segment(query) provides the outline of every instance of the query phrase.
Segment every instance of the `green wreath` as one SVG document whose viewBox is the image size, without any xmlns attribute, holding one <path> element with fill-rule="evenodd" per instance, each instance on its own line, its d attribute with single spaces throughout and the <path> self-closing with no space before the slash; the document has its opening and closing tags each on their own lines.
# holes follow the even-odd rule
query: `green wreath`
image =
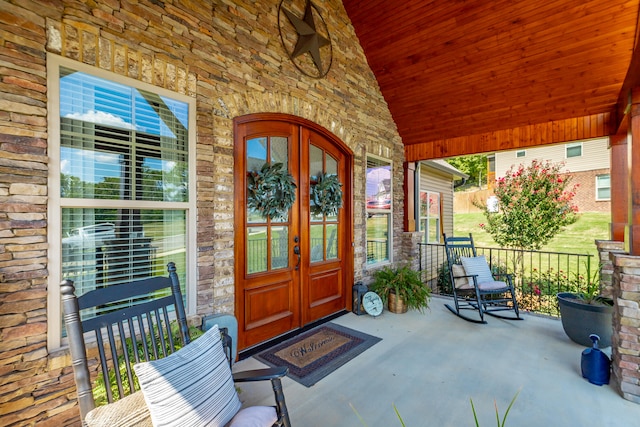
<svg viewBox="0 0 640 427">
<path fill-rule="evenodd" d="M 342 182 L 341 184 L 336 174 L 326 174 L 321 172 L 317 175 L 315 183 L 311 184 L 311 209 L 313 214 L 318 215 L 322 214 L 328 216 L 334 216 L 338 214 L 338 209 L 342 207 L 343 201 Z"/>
<path fill-rule="evenodd" d="M 260 170 L 256 170 L 248 172 L 247 189 L 247 206 L 259 212 L 263 218 L 267 219 L 269 217 L 275 220 L 282 219 L 286 219 L 289 210 L 294 203 L 296 195 L 296 186 L 293 176 L 284 168 L 282 163 L 265 163 Z"/>
</svg>

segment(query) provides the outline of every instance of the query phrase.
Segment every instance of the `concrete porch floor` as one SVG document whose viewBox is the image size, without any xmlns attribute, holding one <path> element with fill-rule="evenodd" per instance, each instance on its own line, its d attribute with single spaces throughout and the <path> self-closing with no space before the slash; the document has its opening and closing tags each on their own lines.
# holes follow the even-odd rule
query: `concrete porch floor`
<svg viewBox="0 0 640 427">
<path fill-rule="evenodd" d="M 585 348 L 574 343 L 565 335 L 559 320 L 524 314 L 524 321 L 508 321 L 490 317 L 486 325 L 472 324 L 454 316 L 442 305 L 449 300 L 433 296 L 430 309 L 423 315 L 414 310 L 402 315 L 385 311 L 379 318 L 348 313 L 332 322 L 382 338 L 378 343 L 309 388 L 287 378 L 282 382 L 293 427 L 363 426 L 353 408 L 359 413 L 368 427 L 385 427 L 402 426 L 393 409 L 394 403 L 408 427 L 475 426 L 470 400 L 474 403 L 481 427 L 496 426 L 494 400 L 502 417 L 515 393 L 521 390 L 507 418 L 506 426 L 522 427 L 535 426 L 606 426 L 625 427 L 640 426 L 640 405 L 623 399 L 610 385 L 596 386 L 583 379 L 580 372 L 581 353 Z M 269 384 L 240 384 L 240 399 L 247 405 L 273 405 L 273 397 Z M 252 357 L 235 364 L 234 371 L 257 368 L 265 366 Z"/>
</svg>

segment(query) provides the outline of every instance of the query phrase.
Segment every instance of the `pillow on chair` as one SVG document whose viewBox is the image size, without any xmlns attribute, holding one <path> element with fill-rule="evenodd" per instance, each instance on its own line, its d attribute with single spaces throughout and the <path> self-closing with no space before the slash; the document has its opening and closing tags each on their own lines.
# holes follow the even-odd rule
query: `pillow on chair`
<svg viewBox="0 0 640 427">
<path fill-rule="evenodd" d="M 240 409 L 241 405 L 236 392 L 228 362 L 224 353 L 218 328 L 216 324 L 196 340 L 164 358 L 134 365 L 135 371 L 152 419 L 154 426 L 225 426 Z"/>
<path fill-rule="evenodd" d="M 467 275 L 467 274 L 463 266 L 459 264 L 452 264 L 452 272 L 454 277 L 454 281 L 456 289 L 468 289 L 473 288 L 473 285 L 469 283 L 469 277 L 461 277 Z"/>
<path fill-rule="evenodd" d="M 485 257 L 484 255 L 474 257 L 460 257 L 462 264 L 467 275 L 477 275 L 477 283 L 492 282 L 495 280 L 492 275 Z"/>
</svg>

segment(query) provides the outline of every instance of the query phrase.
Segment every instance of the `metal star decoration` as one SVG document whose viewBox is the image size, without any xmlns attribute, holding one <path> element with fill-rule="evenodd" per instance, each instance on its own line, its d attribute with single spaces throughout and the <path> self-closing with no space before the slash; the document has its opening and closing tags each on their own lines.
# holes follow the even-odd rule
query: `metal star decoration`
<svg viewBox="0 0 640 427">
<path fill-rule="evenodd" d="M 281 10 L 294 28 L 298 36 L 295 46 L 291 52 L 288 52 L 292 60 L 304 54 L 309 53 L 317 70 L 319 75 L 311 75 L 311 77 L 321 77 L 326 75 L 331 64 L 331 55 L 329 55 L 329 64 L 325 69 L 321 53 L 321 48 L 332 45 L 330 39 L 324 36 L 317 31 L 314 15 L 314 8 L 317 14 L 317 7 L 310 0 L 306 0 L 304 15 L 301 19 L 290 10 L 281 6 Z M 299 70 L 308 75 L 298 64 L 294 63 Z M 282 25 L 280 31 L 284 42 L 282 35 Z"/>
</svg>

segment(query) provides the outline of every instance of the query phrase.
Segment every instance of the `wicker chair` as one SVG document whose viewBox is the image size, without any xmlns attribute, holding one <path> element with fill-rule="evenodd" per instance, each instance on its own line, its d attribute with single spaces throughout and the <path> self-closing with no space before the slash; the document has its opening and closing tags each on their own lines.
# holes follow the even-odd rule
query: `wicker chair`
<svg viewBox="0 0 640 427">
<path fill-rule="evenodd" d="M 97 289 L 76 298 L 73 280 L 64 280 L 61 284 L 62 302 L 78 397 L 81 419 L 84 426 L 151 426 L 155 420 L 154 409 L 150 408 L 148 390 L 139 391 L 138 383 L 144 385 L 143 377 L 135 375 L 145 368 L 156 368 L 158 363 L 184 360 L 199 347 L 216 352 L 215 356 L 223 362 L 206 359 L 206 371 L 216 363 L 216 376 L 211 377 L 230 384 L 231 392 L 227 393 L 235 406 L 231 409 L 221 407 L 220 412 L 232 412 L 231 417 L 242 412 L 233 382 L 271 380 L 276 407 L 260 407 L 272 412 L 275 423 L 270 422 L 266 425 L 290 427 L 290 422 L 280 379 L 287 374 L 287 368 L 271 368 L 237 373 L 232 375 L 223 347 L 223 340 L 216 325 L 215 332 L 207 332 L 200 338 L 191 343 L 179 282 L 174 263 L 168 263 L 169 277 L 155 277 Z M 87 354 L 87 346 L 98 360 L 103 378 L 113 378 L 117 386 L 105 387 L 108 404 L 96 407 L 92 389 L 89 360 L 94 360 Z M 81 321 L 82 311 L 94 311 L 100 307 L 98 315 Z M 205 382 L 207 389 L 215 392 L 221 385 Z M 136 301 L 135 305 L 119 306 L 123 301 Z M 85 339 L 93 341 L 92 345 L 85 345 Z M 173 371 L 176 366 L 169 364 L 169 371 Z M 205 411 L 215 411 L 206 405 Z M 211 341 L 204 345 L 205 336 Z M 163 421 L 162 425 L 175 425 Z M 112 310 L 104 308 L 109 306 L 114 306 Z M 172 388 L 174 397 L 176 388 Z M 201 384 L 197 389 L 202 390 Z"/>
<path fill-rule="evenodd" d="M 484 317 L 485 314 L 510 320 L 521 320 L 511 274 L 496 274 L 492 273 L 484 256 L 478 257 L 471 233 L 468 237 L 448 237 L 444 234 L 444 243 L 453 295 L 454 305 L 444 304 L 450 311 L 465 320 L 477 323 L 487 323 Z M 478 318 L 466 316 L 462 311 L 471 310 L 478 313 Z M 514 313 L 506 316 L 497 313 L 507 311 Z"/>
</svg>

